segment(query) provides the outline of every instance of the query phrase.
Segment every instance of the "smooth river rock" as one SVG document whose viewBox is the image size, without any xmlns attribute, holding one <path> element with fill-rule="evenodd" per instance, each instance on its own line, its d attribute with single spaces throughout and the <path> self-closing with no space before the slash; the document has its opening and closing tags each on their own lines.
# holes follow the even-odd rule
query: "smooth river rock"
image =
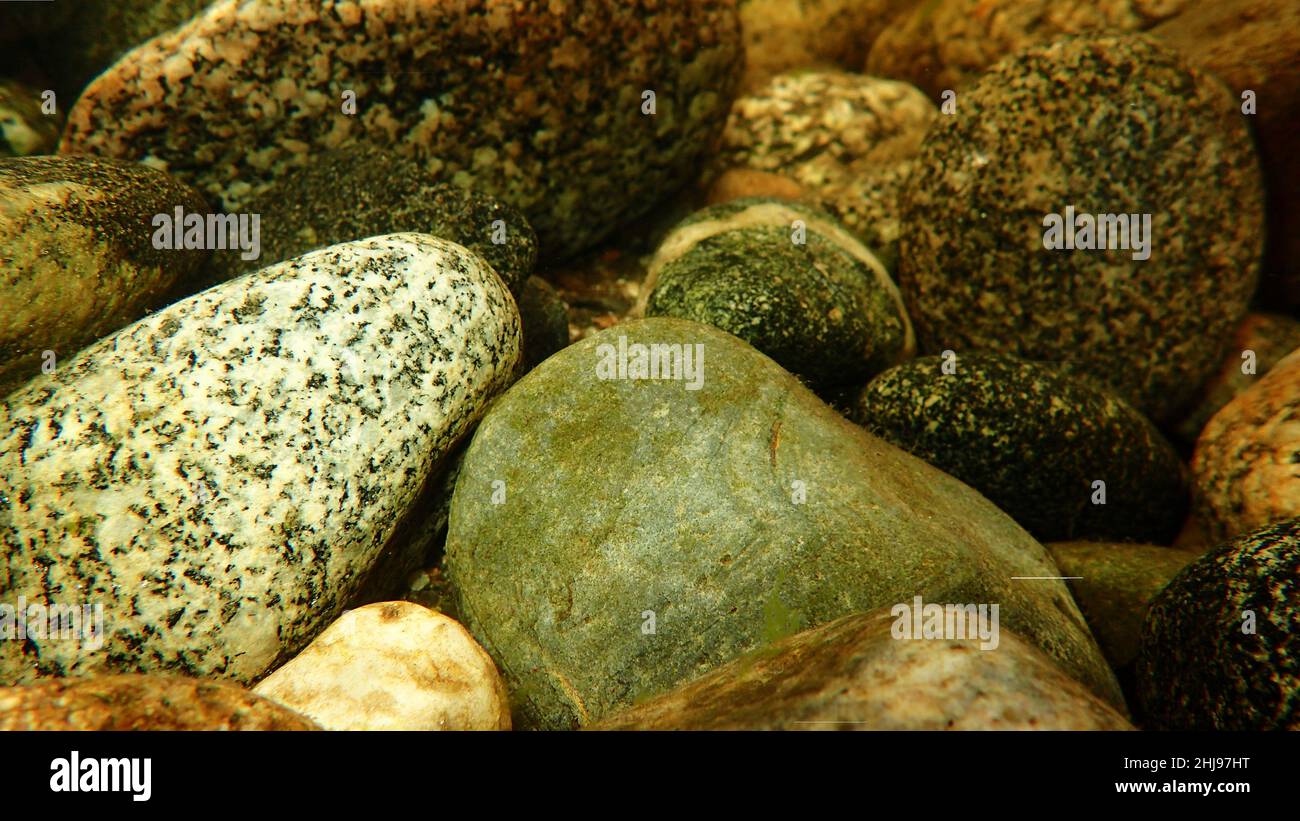
<svg viewBox="0 0 1300 821">
<path fill-rule="evenodd" d="M 162 166 L 236 212 L 280 175 L 327 150 L 363 143 L 411 155 L 438 179 L 495 196 L 521 210 L 538 233 L 543 254 L 557 258 L 594 244 L 620 225 L 650 211 L 658 201 L 691 180 L 695 165 L 722 128 L 739 76 L 743 56 L 737 12 L 732 0 L 591 0 L 581 4 L 534 0 L 258 0 L 222 0 L 186 24 L 132 50 L 90 84 L 71 111 L 60 151 L 146 160 Z"/>
<path fill-rule="evenodd" d="M 0 731 L 297 731 L 322 729 L 303 715 L 230 682 L 203 680 L 170 675 L 123 674 L 88 678 L 48 680 L 22 686 L 0 687 Z"/>
<path fill-rule="evenodd" d="M 854 730 L 858 731 L 1069 730 L 1132 730 L 1124 716 L 1070 677 L 1033 645 L 999 627 L 996 648 L 976 638 L 898 639 L 894 632 L 897 618 L 887 608 L 867 614 L 848 616 L 789 638 L 738 659 L 671 692 L 626 709 L 593 726 L 597 730 Z"/>
<path fill-rule="evenodd" d="M 460 624 L 442 614 L 408 601 L 374 603 L 345 613 L 293 659 L 258 684 L 253 691 L 304 714 L 329 730 L 509 730 L 510 719 L 505 687 L 491 659 Z"/>
<path fill-rule="evenodd" d="M 519 318 L 506 286 L 477 256 L 454 244 L 420 234 L 398 234 L 333 246 L 232 281 L 168 307 L 92 345 L 51 375 L 38 378 L 0 403 L 0 601 L 104 604 L 105 644 L 97 649 L 78 641 L 0 641 L 0 682 L 23 683 L 44 676 L 175 670 L 198 676 L 253 681 L 299 650 L 339 614 L 377 561 L 387 541 L 443 457 L 475 423 L 490 399 L 508 385 L 519 356 Z"/>
<path fill-rule="evenodd" d="M 466 452 L 451 507 L 445 562 L 463 622 L 493 657 L 510 687 L 516 727 L 569 727 L 588 724 L 643 697 L 659 694 L 770 641 L 835 618 L 925 596 L 927 601 L 999 603 L 1002 624 L 1024 636 L 1103 698 L 1120 705 L 1117 685 L 1062 581 L 1011 578 L 1061 575 L 1041 546 L 976 491 L 851 424 L 770 359 L 729 334 L 696 322 L 658 318 L 625 323 L 576 343 L 545 361 L 492 405 Z M 642 379 L 637 345 L 692 346 L 692 366 L 678 379 Z M 606 370 L 628 348 L 627 379 Z"/>
<path fill-rule="evenodd" d="M 206 213 L 207 207 L 196 191 L 147 166 L 93 158 L 41 156 L 0 159 L 0 336 L 0 395 L 58 365 L 85 345 L 140 318 L 179 282 L 187 281 L 203 263 L 206 253 L 198 250 L 161 250 L 153 247 L 154 217 L 159 214 L 172 216 L 177 206 L 189 213 Z"/>
</svg>

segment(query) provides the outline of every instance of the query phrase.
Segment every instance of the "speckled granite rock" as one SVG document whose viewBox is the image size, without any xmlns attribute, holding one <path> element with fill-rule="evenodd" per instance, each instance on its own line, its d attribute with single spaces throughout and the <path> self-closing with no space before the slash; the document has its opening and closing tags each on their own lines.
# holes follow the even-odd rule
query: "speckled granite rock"
<svg viewBox="0 0 1300 821">
<path fill-rule="evenodd" d="M 1134 32 L 1147 30 L 1191 4 L 1193 0 L 939 0 L 916 5 L 910 12 L 894 17 L 872 43 L 864 67 L 868 73 L 914 82 L 935 99 L 946 89 L 961 89 L 1002 57 L 1034 45 L 1045 44 L 1068 35 L 1109 32 Z"/>
<path fill-rule="evenodd" d="M 51 376 L 41 376 L 0 403 L 0 596 L 11 601 L 104 601 L 107 641 L 94 653 L 77 642 L 0 642 L 0 681 L 24 683 L 40 676 L 169 670 L 248 682 L 299 650 L 344 609 L 438 462 L 479 417 L 489 399 L 507 385 L 520 353 L 517 309 L 498 276 L 462 247 L 424 235 L 398 234 L 330 247 L 222 285 L 168 307 L 90 346 Z"/>
<path fill-rule="evenodd" d="M 0 395 L 41 374 L 45 351 L 54 351 L 56 367 L 86 344 L 139 318 L 178 282 L 188 280 L 202 264 L 206 251 L 158 250 L 153 247 L 153 217 L 161 213 L 171 215 L 178 206 L 191 213 L 208 211 L 198 192 L 147 166 L 98 159 L 43 156 L 0 160 L 0 292 Z"/>
<path fill-rule="evenodd" d="M 523 329 L 523 347 L 525 368 L 529 370 L 570 343 L 567 306 L 549 283 L 537 276 L 530 276 L 521 287 L 518 303 Z"/>
<path fill-rule="evenodd" d="M 90 85 L 70 114 L 62 151 L 150 159 L 237 210 L 281 173 L 309 162 L 316 152 L 361 143 L 394 148 L 419 160 L 431 176 L 496 196 L 522 211 L 539 234 L 544 255 L 561 256 L 592 244 L 621 224 L 648 212 L 659 199 L 690 180 L 697 160 L 722 128 L 742 60 L 737 12 L 731 0 L 595 0 L 579 6 L 540 0 L 469 0 L 459 3 L 401 0 L 263 0 L 257 3 L 222 0 L 189 24 L 140 46 Z M 356 115 L 344 113 L 344 91 L 355 91 Z M 655 114 L 642 114 L 646 90 L 655 92 Z"/>
<path fill-rule="evenodd" d="M 1300 347 L 1300 320 L 1279 314 L 1251 313 L 1245 317 L 1234 332 L 1219 367 L 1200 388 L 1191 409 L 1173 428 L 1174 433 L 1185 443 L 1195 443 L 1208 421 L 1231 400 L 1254 385 L 1285 356 Z M 1254 367 L 1251 374 L 1242 370 L 1249 362 Z M 1250 359 L 1243 358 L 1250 353 Z"/>
<path fill-rule="evenodd" d="M 426 233 L 455 242 L 484 257 L 515 294 L 531 272 L 537 256 L 537 239 L 530 225 L 516 210 L 484 194 L 431 182 L 431 175 L 416 161 L 389 151 L 358 145 L 316 157 L 309 165 L 289 172 L 247 203 L 246 211 L 261 215 L 261 258 L 254 262 L 242 260 L 240 251 L 214 251 L 208 271 L 210 285 L 323 246 L 379 235 L 407 231 Z"/>
<path fill-rule="evenodd" d="M 1262 160 L 1267 194 L 1268 238 L 1259 305 L 1264 309 L 1300 308 L 1300 151 L 1296 150 L 1295 134 L 1300 130 L 1300 4 L 1290 0 L 1220 0 L 1189 4 L 1182 13 L 1152 29 L 1151 33 L 1221 78 L 1228 85 L 1240 107 L 1242 93 L 1248 89 L 1256 93 L 1256 113 L 1248 117 Z"/>
<path fill-rule="evenodd" d="M 748 90 L 757 89 L 773 75 L 814 66 L 828 67 L 857 68 L 877 35 L 895 18 L 918 4 L 921 0 L 739 0 L 740 14 L 745 50 L 745 70 L 741 88 Z"/>
<path fill-rule="evenodd" d="M 491 659 L 460 624 L 440 614 L 411 602 L 374 603 L 345 613 L 297 656 L 254 687 L 254 692 L 304 714 L 329 730 L 510 730 L 509 711 L 505 688 Z"/>
<path fill-rule="evenodd" d="M 452 501 L 446 564 L 463 622 L 493 657 L 510 687 L 516 726 L 569 727 L 590 723 L 639 699 L 666 691 L 765 643 L 848 614 L 925 596 L 928 601 L 999 602 L 1002 624 L 1027 637 L 1104 698 L 1122 704 L 1112 676 L 1061 581 L 1015 582 L 1011 577 L 1059 574 L 1040 545 L 972 489 L 854 426 L 765 356 L 723 331 L 680 319 L 630 321 L 570 346 L 532 371 L 494 404 L 470 443 Z M 599 379 L 596 368 L 620 346 L 620 336 L 629 344 L 703 345 L 703 378 L 698 390 L 688 390 L 686 380 Z"/>
<path fill-rule="evenodd" d="M 52 153 L 56 147 L 63 124 L 63 111 L 56 106 L 54 112 L 48 115 L 42 112 L 42 92 L 13 79 L 0 78 L 0 157 L 38 155 Z"/>
<path fill-rule="evenodd" d="M 0 687 L 0 731 L 297 731 L 322 729 L 303 715 L 232 683 L 162 675 L 126 674 L 77 679 L 49 680 L 23 686 Z"/>
<path fill-rule="evenodd" d="M 1132 730 L 1124 716 L 1062 672 L 1049 657 L 1009 631 L 1000 629 L 997 648 L 981 649 L 980 639 L 897 640 L 891 632 L 896 618 L 887 609 L 847 617 L 791 637 L 736 660 L 673 691 L 615 714 L 592 728 L 618 730 L 922 730 Z"/>
<path fill-rule="evenodd" d="M 1118 670 L 1132 664 L 1138 653 L 1142 630 L 1149 603 L 1182 568 L 1199 557 L 1199 552 L 1161 546 L 1121 543 L 1087 542 L 1057 542 L 1045 545 L 1064 576 L 1082 577 L 1067 580 L 1067 584 L 1112 667 Z"/>
<path fill-rule="evenodd" d="M 1261 180 L 1247 127 L 1229 91 L 1172 51 L 1137 35 L 1070 39 L 1015 55 L 993 67 L 962 95 L 960 116 L 942 117 L 927 137 L 902 200 L 899 279 L 924 352 L 989 350 L 1033 359 L 1068 360 L 1116 389 L 1140 409 L 1162 419 L 1178 409 L 1219 363 L 1223 345 L 1244 313 L 1256 283 L 1263 225 Z M 1070 207 L 1074 214 L 1151 214 L 1146 260 L 1139 249 L 1050 250 L 1044 246 L 1048 214 L 1065 215 Z"/>
<path fill-rule="evenodd" d="M 70 17 L 69 23 L 42 39 L 40 53 L 43 65 L 53 76 L 61 93 L 74 99 L 91 79 L 102 72 L 128 51 L 154 36 L 186 22 L 214 0 L 75 0 L 76 14 Z M 65 5 L 62 0 L 51 5 Z"/>
<path fill-rule="evenodd" d="M 917 89 L 906 83 L 837 71 L 805 71 L 780 75 L 734 104 L 718 150 L 705 177 L 711 179 L 727 169 L 748 169 L 783 174 L 801 187 L 808 198 L 834 214 L 890 258 L 896 257 L 897 186 L 880 185 L 880 178 L 899 163 L 914 156 L 938 114 L 936 106 Z"/>
<path fill-rule="evenodd" d="M 992 354 L 975 354 L 953 357 L 922 357 L 882 373 L 861 391 L 854 415 L 867 429 L 973 486 L 1041 540 L 1096 539 L 1171 541 L 1182 525 L 1188 506 L 1186 473 L 1175 451 L 1149 421 L 1122 400 L 1099 385 L 1067 376 L 1057 366 Z M 1104 482 L 1105 504 L 1095 503 L 1098 482 Z M 944 372 L 947 362 L 955 368 L 953 373 Z"/>
<path fill-rule="evenodd" d="M 915 341 L 902 299 L 888 271 L 872 251 L 828 215 L 813 208 L 776 200 L 743 199 L 697 212 L 675 228 L 660 245 L 643 286 L 645 317 L 668 316 L 706 323 L 739 336 L 789 370 L 819 386 L 859 382 L 914 353 Z"/>
<path fill-rule="evenodd" d="M 1177 575 L 1151 605 L 1138 662 L 1138 693 L 1149 720 L 1155 729 L 1300 730 L 1300 656 L 1295 649 L 1295 630 L 1300 621 L 1300 521 L 1292 520 L 1258 530 L 1206 554 Z"/>
<path fill-rule="evenodd" d="M 1210 538 L 1217 543 L 1261 527 L 1300 516 L 1300 477 L 1295 469 L 1300 460 L 1300 349 L 1282 359 L 1252 387 L 1236 397 L 1211 418 L 1198 438 L 1191 464 L 1198 515 Z"/>
</svg>

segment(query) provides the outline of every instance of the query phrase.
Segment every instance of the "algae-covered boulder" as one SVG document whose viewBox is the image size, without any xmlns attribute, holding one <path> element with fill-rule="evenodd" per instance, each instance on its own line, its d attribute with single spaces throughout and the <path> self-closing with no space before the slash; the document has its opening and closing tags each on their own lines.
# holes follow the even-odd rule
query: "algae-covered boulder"
<svg viewBox="0 0 1300 821">
<path fill-rule="evenodd" d="M 1055 658 L 1065 671 L 1114 704 L 1121 703 L 1116 683 L 1062 581 L 1013 579 L 1061 575 L 1040 544 L 974 490 L 851 424 L 768 358 L 728 333 L 685 320 L 652 319 L 621 324 L 558 352 L 514 386 L 488 412 L 467 452 L 451 505 L 446 563 L 462 620 L 498 664 L 510 689 L 516 726 L 570 727 L 598 720 L 617 708 L 670 689 L 765 643 L 845 615 L 914 600 L 999 604 L 1001 622 Z"/>
</svg>

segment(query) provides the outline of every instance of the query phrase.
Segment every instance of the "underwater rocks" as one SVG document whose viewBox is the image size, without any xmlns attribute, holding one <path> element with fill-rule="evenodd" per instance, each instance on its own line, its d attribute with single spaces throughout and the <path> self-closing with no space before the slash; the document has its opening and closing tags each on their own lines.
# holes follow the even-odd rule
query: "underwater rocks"
<svg viewBox="0 0 1300 821">
<path fill-rule="evenodd" d="M 1153 602 L 1145 625 L 1138 663 L 1138 694 L 1146 715 L 1156 729 L 1239 730 L 1300 730 L 1300 656 L 1295 647 L 1294 632 L 1300 623 L 1300 520 L 1292 520 L 1260 529 L 1204 555 L 1179 573 Z"/>
<path fill-rule="evenodd" d="M 488 196 L 452 186 L 432 183 L 430 174 L 414 160 L 392 152 L 358 145 L 317 157 L 308 165 L 288 172 L 247 204 L 245 211 L 261 215 L 261 258 L 255 262 L 245 261 L 238 250 L 214 252 L 208 270 L 209 284 L 216 284 L 243 273 L 329 245 L 379 235 L 409 231 L 429 234 L 458 244 L 484 257 L 515 294 L 532 270 L 537 254 L 537 239 L 530 225 L 516 210 Z"/>
<path fill-rule="evenodd" d="M 1181 569 L 1200 556 L 1199 552 L 1152 545 L 1079 541 L 1050 543 L 1045 545 L 1064 576 L 1070 577 L 1067 584 L 1112 667 L 1117 670 L 1125 668 L 1136 659 L 1149 603 Z"/>
<path fill-rule="evenodd" d="M 1266 525 L 1300 516 L 1300 481 L 1295 468 L 1300 461 L 1300 354 L 1298 350 L 1285 357 L 1250 388 L 1236 397 L 1211 418 L 1200 434 L 1191 463 L 1197 513 L 1209 537 L 1215 542 L 1234 537 Z"/>
<path fill-rule="evenodd" d="M 159 214 L 170 215 L 177 206 L 199 214 L 208 210 L 198 193 L 154 169 L 141 165 L 93 158 L 44 156 L 0 159 L 0 309 L 0 395 L 56 366 L 84 345 L 135 320 L 179 282 L 189 279 L 203 262 L 204 252 L 160 250 L 153 245 L 153 218 Z"/>
<path fill-rule="evenodd" d="M 1187 476 L 1175 450 L 1144 416 L 1100 385 L 1069 376 L 1056 365 L 991 354 L 925 356 L 882 373 L 863 389 L 854 408 L 855 417 L 871 432 L 973 486 L 1040 540 L 1095 539 L 1172 541 L 1184 521 L 1188 506 Z"/>
<path fill-rule="evenodd" d="M 711 163 L 712 171 L 759 171 L 780 174 L 798 186 L 796 194 L 825 208 L 871 244 L 892 271 L 897 254 L 898 214 L 898 167 L 917 153 L 924 137 L 938 115 L 936 107 L 922 92 L 907 83 L 834 71 L 802 72 L 776 76 L 766 86 L 736 100 L 723 133 L 721 149 Z"/>
<path fill-rule="evenodd" d="M 537 276 L 530 276 L 523 284 L 517 301 L 523 328 L 524 367 L 529 370 L 570 343 L 567 306 L 549 283 Z"/>
<path fill-rule="evenodd" d="M 223 1 L 179 29 L 159 36 L 137 48 L 90 84 L 70 114 L 61 151 L 140 159 L 161 165 L 236 212 L 287 170 L 310 163 L 317 152 L 361 143 L 396 149 L 418 160 L 431 177 L 498 197 L 522 211 L 539 235 L 543 253 L 557 258 L 589 246 L 690 180 L 695 163 L 721 130 L 739 74 L 742 55 L 736 8 L 724 0 L 597 0 L 580 6 L 536 0 L 318 2 L 314 0 Z"/>
<path fill-rule="evenodd" d="M 297 656 L 258 684 L 253 691 L 304 714 L 329 730 L 507 730 L 511 728 L 505 688 L 492 661 L 462 626 L 444 615 L 409 602 L 374 603 L 345 613 Z"/>
<path fill-rule="evenodd" d="M 0 731 L 293 731 L 322 729 L 303 715 L 230 682 L 193 679 L 168 675 L 125 674 L 89 678 L 48 680 L 22 686 L 0 688 Z"/>
<path fill-rule="evenodd" d="M 923 730 L 1132 730 L 1124 716 L 1070 677 L 1033 645 L 998 627 L 996 647 L 978 638 L 901 638 L 897 617 L 889 609 L 843 618 L 757 650 L 664 695 L 630 707 L 595 725 L 592 729 L 679 730 Z"/>
<path fill-rule="evenodd" d="M 858 382 L 911 355 L 916 343 L 896 285 L 874 253 L 828 215 L 813 208 L 776 200 L 742 199 L 699 211 L 675 227 L 659 246 L 643 286 L 645 315 L 681 318 L 709 324 L 739 336 L 789 370 L 820 386 Z"/>
<path fill-rule="evenodd" d="M 477 256 L 452 243 L 419 234 L 398 234 L 338 245 L 276 265 L 176 303 L 90 346 L 73 359 L 7 397 L 0 410 L 0 595 L 48 604 L 104 601 L 105 642 L 93 652 L 78 641 L 0 641 L 0 681 L 22 683 L 43 676 L 175 670 L 198 676 L 254 680 L 303 647 L 346 606 L 439 461 L 474 424 L 491 398 L 508 385 L 519 356 L 519 321 L 513 301 L 501 280 Z"/>
<path fill-rule="evenodd" d="M 0 159 L 7 157 L 49 154 L 55 150 L 63 122 L 61 110 L 52 105 L 50 114 L 43 113 L 42 106 L 46 104 L 43 93 L 16 80 L 0 78 Z"/>
<path fill-rule="evenodd" d="M 935 100 L 945 91 L 960 89 L 1003 56 L 1074 34 L 1146 31 L 1191 4 L 1189 0 L 1070 0 L 939 0 L 916 5 L 909 13 L 896 16 L 871 44 L 865 70 L 869 73 L 906 80 L 920 86 Z"/>
<path fill-rule="evenodd" d="M 1245 311 L 1256 284 L 1263 226 L 1261 178 L 1248 130 L 1235 98 L 1219 82 L 1186 63 L 1177 53 L 1139 36 L 1073 38 L 1023 52 L 997 64 L 960 95 L 956 116 L 941 117 L 926 139 L 902 197 L 899 281 L 924 352 L 988 350 L 1036 359 L 1065 361 L 1109 384 L 1135 406 L 1160 420 L 1178 410 L 1220 361 L 1224 344 Z"/>
<path fill-rule="evenodd" d="M 701 324 L 671 319 L 631 321 L 573 344 L 544 362 L 493 404 L 468 447 L 452 501 L 445 563 L 463 622 L 495 660 L 509 686 L 516 726 L 558 728 L 589 724 L 640 698 L 662 693 L 765 643 L 848 614 L 910 601 L 999 603 L 1001 623 L 1028 639 L 1105 700 L 1120 705 L 1117 685 L 1061 581 L 1013 581 L 1012 576 L 1059 576 L 1042 546 L 972 489 L 851 424 L 768 358 L 729 334 Z M 660 363 L 694 347 L 690 369 L 658 371 L 659 378 L 607 378 L 606 362 L 625 342 L 628 349 L 656 344 Z"/>
</svg>

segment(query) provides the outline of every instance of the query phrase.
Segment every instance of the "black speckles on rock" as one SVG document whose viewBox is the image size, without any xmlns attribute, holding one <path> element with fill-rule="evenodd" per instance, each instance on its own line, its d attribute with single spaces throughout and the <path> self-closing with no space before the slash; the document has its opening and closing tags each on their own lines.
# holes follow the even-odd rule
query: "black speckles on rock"
<svg viewBox="0 0 1300 821">
<path fill-rule="evenodd" d="M 902 197 L 899 279 L 924 352 L 983 350 L 1045 360 L 1067 361 L 1111 386 L 1140 409 L 1162 421 L 1187 401 L 1218 361 L 1227 338 L 1244 312 L 1256 283 L 1263 236 L 1263 193 L 1259 166 L 1239 103 L 1219 81 L 1196 69 L 1170 50 L 1139 35 L 1071 38 L 1021 52 L 998 63 L 960 95 L 957 115 L 940 118 L 927 137 Z M 1071 206 L 1080 214 L 1151 214 L 1150 259 L 1133 260 L 1131 250 L 1049 250 L 1043 247 L 1044 217 Z"/>
<path fill-rule="evenodd" d="M 1300 730 L 1300 655 L 1295 646 L 1295 635 L 1300 626 L 1300 518 L 1265 527 L 1209 552 L 1180 572 L 1153 602 L 1147 616 L 1138 663 L 1138 694 L 1147 717 L 1154 729 L 1269 730 Z"/>
<path fill-rule="evenodd" d="M 947 357 L 924 357 L 884 372 L 864 388 L 853 412 L 867 429 L 953 475 L 980 491 L 1040 540 L 1103 539 L 1167 543 L 1176 535 L 1188 508 L 1186 472 L 1175 451 L 1147 419 L 1101 386 L 1068 376 L 1054 365 L 989 354 L 957 356 L 954 373 L 944 373 Z M 1105 504 L 1094 503 L 1097 481 L 1104 482 Z"/>
<path fill-rule="evenodd" d="M 160 311 L 89 347 L 66 365 L 11 395 L 0 406 L 0 495 L 29 501 L 0 508 L 0 601 L 103 603 L 108 641 L 96 651 L 77 641 L 45 642 L 29 655 L 16 642 L 0 641 L 0 683 L 26 682 L 41 676 L 172 669 L 194 675 L 253 680 L 306 643 L 336 616 L 361 584 L 434 466 L 475 423 L 490 399 L 510 383 L 521 351 L 516 305 L 500 279 L 476 256 L 457 245 L 421 234 L 397 234 L 334 246 L 218 286 Z"/>
</svg>

